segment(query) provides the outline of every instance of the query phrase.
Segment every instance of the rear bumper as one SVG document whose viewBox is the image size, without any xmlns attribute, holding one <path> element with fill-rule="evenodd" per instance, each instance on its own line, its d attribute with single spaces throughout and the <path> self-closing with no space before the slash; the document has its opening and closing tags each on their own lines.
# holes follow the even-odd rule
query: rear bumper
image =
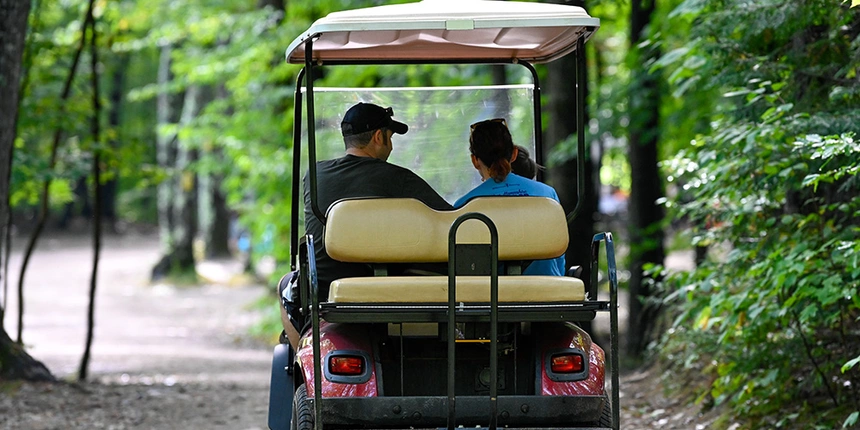
<svg viewBox="0 0 860 430">
<path fill-rule="evenodd" d="M 414 397 L 373 397 L 323 398 L 323 419 L 326 425 L 368 428 L 395 428 L 446 427 L 448 413 L 446 396 L 418 396 Z M 498 427 L 519 427 L 584 428 L 595 429 L 606 401 L 606 396 L 499 396 L 497 404 Z M 491 408 L 490 399 L 486 397 L 463 396 L 456 398 L 456 426 L 488 426 Z"/>
</svg>

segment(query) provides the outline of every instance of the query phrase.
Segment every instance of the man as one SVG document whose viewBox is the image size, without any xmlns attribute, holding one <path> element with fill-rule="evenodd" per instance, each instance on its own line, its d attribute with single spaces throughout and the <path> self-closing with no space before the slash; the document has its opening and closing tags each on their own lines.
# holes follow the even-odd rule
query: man
<svg viewBox="0 0 860 430">
<path fill-rule="evenodd" d="M 316 175 L 317 187 L 316 203 L 323 215 L 332 204 L 340 199 L 362 197 L 414 198 L 437 210 L 449 210 L 453 207 L 445 200 L 425 181 L 408 169 L 388 163 L 389 156 L 393 149 L 392 138 L 394 134 L 406 134 L 409 126 L 393 119 L 393 110 L 368 103 L 358 103 L 347 111 L 341 123 L 341 129 L 345 146 L 345 155 L 340 158 L 318 162 Z M 306 233 L 313 235 L 320 293 L 322 299 L 327 297 L 330 282 L 341 277 L 373 276 L 372 268 L 365 264 L 339 262 L 332 259 L 326 252 L 323 239 L 323 223 L 312 211 L 309 179 L 307 174 L 304 179 L 304 209 Z M 298 338 L 298 333 L 290 333 L 292 327 L 285 318 L 284 324 L 294 348 Z M 293 326 L 303 324 L 295 322 Z M 286 312 L 281 317 L 287 318 Z"/>
</svg>

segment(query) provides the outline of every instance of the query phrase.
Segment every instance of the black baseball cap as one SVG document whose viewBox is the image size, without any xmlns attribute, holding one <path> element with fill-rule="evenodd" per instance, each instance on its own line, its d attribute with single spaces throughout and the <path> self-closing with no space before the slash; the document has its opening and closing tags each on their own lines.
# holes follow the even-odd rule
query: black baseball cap
<svg viewBox="0 0 860 430">
<path fill-rule="evenodd" d="M 408 126 L 405 124 L 392 119 L 393 111 L 392 107 L 384 108 L 374 104 L 360 102 L 349 109 L 346 113 L 341 123 L 342 134 L 344 137 L 362 133 L 382 128 L 387 128 L 398 134 L 405 134 L 408 130 Z"/>
</svg>

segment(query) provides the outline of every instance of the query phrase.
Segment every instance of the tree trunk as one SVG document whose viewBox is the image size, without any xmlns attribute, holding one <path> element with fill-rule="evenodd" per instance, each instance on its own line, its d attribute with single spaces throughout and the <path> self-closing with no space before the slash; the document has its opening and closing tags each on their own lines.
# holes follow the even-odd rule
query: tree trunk
<svg viewBox="0 0 860 430">
<path fill-rule="evenodd" d="M 175 260 L 183 271 L 188 270 L 194 271 L 194 241 L 198 233 L 199 219 L 197 196 L 198 192 L 198 182 L 197 175 L 191 167 L 200 158 L 197 149 L 193 149 L 188 143 L 178 140 L 176 162 L 174 167 L 177 174 L 177 187 L 179 191 L 175 197 L 173 209 L 175 222 L 174 227 L 174 250 Z M 197 115 L 202 105 L 202 88 L 194 84 L 186 90 L 180 124 L 185 127 L 190 124 Z"/>
<path fill-rule="evenodd" d="M 230 214 L 227 207 L 225 194 L 222 189 L 222 175 L 215 172 L 204 172 L 199 174 L 199 202 L 200 224 L 203 236 L 205 251 L 205 257 L 211 259 L 231 258 L 231 253 L 229 245 Z M 222 160 L 222 153 L 215 149 L 202 156 Z"/>
<path fill-rule="evenodd" d="M 195 173 L 189 170 L 190 165 L 196 158 L 196 151 L 180 143 L 176 132 L 165 133 L 160 131 L 157 141 L 157 155 L 159 167 L 164 170 L 167 178 L 158 185 L 158 199 L 159 227 L 162 246 L 162 257 L 152 270 L 152 279 L 157 280 L 171 274 L 195 274 L 193 246 L 198 224 L 196 202 L 197 182 Z M 187 124 L 197 113 L 197 107 L 199 88 L 192 85 L 184 94 L 184 98 L 164 92 L 158 95 L 157 121 L 160 127 L 173 124 Z M 170 57 L 172 47 L 168 45 L 162 47 L 159 65 L 158 81 L 160 85 L 166 86 L 172 78 Z"/>
<path fill-rule="evenodd" d="M 123 97 L 125 93 L 125 80 L 130 57 L 127 53 L 115 54 L 117 61 L 111 74 L 109 96 L 110 103 L 108 113 L 108 128 L 113 131 L 109 145 L 113 160 L 116 156 L 120 143 L 118 138 L 121 134 L 119 132 L 123 102 Z M 107 177 L 100 186 L 102 200 L 99 208 L 106 230 L 111 233 L 119 232 L 117 209 L 117 198 L 119 178 L 119 171 L 115 168 L 109 168 Z"/>
<path fill-rule="evenodd" d="M 55 381 L 55 378 L 44 364 L 36 360 L 28 354 L 27 354 L 22 345 L 15 342 L 10 338 L 4 329 L 0 328 L 0 381 L 17 380 L 40 381 Z"/>
<path fill-rule="evenodd" d="M 157 125 L 159 129 L 156 142 L 157 148 L 157 160 L 159 168 L 164 170 L 167 177 L 171 177 L 176 151 L 176 133 L 166 133 L 161 128 L 169 124 L 178 122 L 177 114 L 181 100 L 179 96 L 163 91 L 157 96 Z M 159 232 L 162 254 L 168 255 L 173 246 L 171 233 L 173 228 L 172 205 L 174 189 L 172 180 L 165 179 L 158 185 L 157 194 L 157 207 Z M 161 47 L 159 59 L 158 84 L 164 89 L 172 78 L 170 57 L 172 48 L 169 44 Z M 163 259 L 153 270 L 152 277 L 154 281 L 168 274 L 170 262 Z M 168 267 L 159 267 L 166 264 Z"/>
<path fill-rule="evenodd" d="M 93 161 L 92 162 L 93 186 L 93 202 L 95 209 L 93 227 L 93 264 L 91 272 L 87 320 L 87 331 L 84 352 L 79 369 L 78 380 L 83 381 L 87 379 L 89 362 L 95 327 L 95 302 L 97 286 L 97 279 L 101 247 L 102 221 L 102 205 L 101 156 L 102 150 L 100 146 L 101 134 L 100 118 L 102 109 L 101 105 L 99 85 L 97 29 L 94 17 L 90 17 L 91 29 L 90 43 L 91 73 L 93 108 L 91 123 Z"/>
<path fill-rule="evenodd" d="M 226 196 L 222 187 L 223 175 L 219 168 L 198 172 L 199 184 L 199 201 L 200 227 L 203 237 L 205 249 L 205 257 L 213 259 L 228 258 L 232 256 L 229 244 L 230 236 L 230 213 L 227 207 Z M 220 147 L 216 146 L 210 149 L 204 148 L 200 157 L 210 159 L 210 163 L 204 163 L 211 166 L 221 166 L 225 165 L 223 152 Z M 216 97 L 220 99 L 228 99 L 229 93 L 223 85 L 218 87 Z M 232 114 L 232 109 L 228 109 L 227 114 Z"/>
<path fill-rule="evenodd" d="M 656 202 L 664 193 L 658 166 L 658 139 L 660 130 L 659 113 L 660 102 L 659 77 L 649 72 L 647 65 L 659 56 L 659 51 L 652 46 L 640 50 L 639 46 L 654 11 L 656 0 L 634 0 L 632 4 L 630 49 L 634 62 L 629 90 L 629 102 L 630 116 L 628 153 L 632 171 L 635 176 L 631 182 L 631 193 L 629 201 L 629 218 L 630 268 L 631 272 L 627 352 L 631 357 L 641 357 L 647 346 L 657 317 L 658 307 L 649 302 L 652 292 L 642 268 L 649 263 L 663 265 L 664 259 L 662 220 L 664 211 Z"/>
<path fill-rule="evenodd" d="M 10 216 L 9 197 L 9 189 L 11 174 L 13 145 L 15 138 L 19 98 L 21 65 L 31 1 L 27 0 L 0 0 L 0 113 L 0 179 L 0 237 L 3 243 L 8 243 L 6 239 L 9 235 L 8 222 Z M 6 332 L 2 317 L 5 313 L 5 294 L 0 304 L 0 380 L 18 379 L 39 380 L 55 380 L 50 372 L 45 366 L 28 355 L 21 346 L 15 343 Z M 0 265 L 0 280 L 5 281 L 8 275 L 5 265 Z M 0 246 L 0 262 L 5 260 L 5 253 L 11 252 L 6 246 Z"/>
</svg>

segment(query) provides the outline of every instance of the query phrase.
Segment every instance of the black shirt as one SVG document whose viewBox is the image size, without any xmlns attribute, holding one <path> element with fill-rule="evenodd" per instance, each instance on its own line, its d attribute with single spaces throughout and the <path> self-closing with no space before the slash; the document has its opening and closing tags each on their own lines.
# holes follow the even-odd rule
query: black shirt
<svg viewBox="0 0 860 430">
<path fill-rule="evenodd" d="M 425 181 L 413 172 L 405 168 L 375 158 L 347 155 L 337 159 L 321 161 L 317 163 L 317 180 L 318 208 L 325 214 L 330 205 L 341 199 L 360 197 L 406 198 L 414 198 L 437 210 L 449 210 L 453 207 L 446 201 Z M 307 173 L 304 179 L 304 206 L 306 233 L 313 235 L 315 248 L 320 295 L 322 301 L 327 297 L 329 283 L 338 278 L 361 276 L 373 276 L 373 271 L 368 264 L 338 262 L 329 257 L 325 250 L 323 240 L 323 224 L 313 213 L 311 206 L 310 186 Z"/>
</svg>

